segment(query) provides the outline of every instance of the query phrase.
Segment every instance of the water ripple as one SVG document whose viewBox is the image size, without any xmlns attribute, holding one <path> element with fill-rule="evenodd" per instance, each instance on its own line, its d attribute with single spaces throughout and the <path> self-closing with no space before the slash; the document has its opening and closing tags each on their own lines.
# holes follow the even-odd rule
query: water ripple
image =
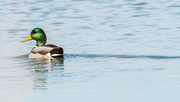
<svg viewBox="0 0 180 102">
<path fill-rule="evenodd" d="M 108 58 L 112 58 L 110 57 L 119 58 L 132 58 L 145 59 L 143 58 L 150 59 L 180 59 L 180 56 L 165 56 L 151 55 L 111 55 L 105 54 L 107 55 L 95 54 L 65 54 L 65 57 L 70 58 L 77 57 L 92 58 L 96 58 L 100 57 L 105 58 L 103 57 Z"/>
</svg>

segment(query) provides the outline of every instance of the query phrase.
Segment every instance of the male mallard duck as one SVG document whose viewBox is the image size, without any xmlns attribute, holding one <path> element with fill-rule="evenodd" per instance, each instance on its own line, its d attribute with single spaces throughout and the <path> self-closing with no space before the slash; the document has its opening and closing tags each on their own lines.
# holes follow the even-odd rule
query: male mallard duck
<svg viewBox="0 0 180 102">
<path fill-rule="evenodd" d="M 31 51 L 28 57 L 31 58 L 41 58 L 52 59 L 54 57 L 62 57 L 63 55 L 63 48 L 57 46 L 52 44 L 49 44 L 45 45 L 46 43 L 46 35 L 44 31 L 40 28 L 34 28 L 29 36 L 30 37 L 28 37 L 20 42 L 23 42 L 28 41 L 33 39 L 36 40 L 36 45 Z"/>
</svg>

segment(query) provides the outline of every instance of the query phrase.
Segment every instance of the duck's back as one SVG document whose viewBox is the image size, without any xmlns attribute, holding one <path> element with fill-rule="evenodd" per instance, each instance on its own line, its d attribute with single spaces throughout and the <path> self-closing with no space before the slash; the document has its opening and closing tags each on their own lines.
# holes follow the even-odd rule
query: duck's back
<svg viewBox="0 0 180 102">
<path fill-rule="evenodd" d="M 48 44 L 44 46 L 48 47 L 53 48 L 50 52 L 50 53 L 52 57 L 56 57 L 63 56 L 63 48 L 60 47 L 52 44 Z"/>
</svg>

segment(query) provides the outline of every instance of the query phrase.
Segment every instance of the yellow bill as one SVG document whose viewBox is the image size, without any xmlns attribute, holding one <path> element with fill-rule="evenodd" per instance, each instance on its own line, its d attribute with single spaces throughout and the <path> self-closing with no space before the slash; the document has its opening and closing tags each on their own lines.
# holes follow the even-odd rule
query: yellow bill
<svg viewBox="0 0 180 102">
<path fill-rule="evenodd" d="M 32 38 L 30 34 L 26 39 L 25 39 L 20 42 L 25 42 L 31 40 L 32 40 Z"/>
</svg>

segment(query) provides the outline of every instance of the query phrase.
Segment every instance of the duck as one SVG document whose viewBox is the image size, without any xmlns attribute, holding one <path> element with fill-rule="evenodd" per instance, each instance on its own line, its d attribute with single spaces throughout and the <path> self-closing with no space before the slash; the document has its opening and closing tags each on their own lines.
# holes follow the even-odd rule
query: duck
<svg viewBox="0 0 180 102">
<path fill-rule="evenodd" d="M 52 59 L 58 57 L 63 57 L 63 48 L 55 45 L 53 44 L 47 44 L 46 46 L 46 42 L 47 38 L 45 33 L 42 28 L 36 27 L 38 28 L 34 28 L 31 32 L 29 36 L 20 42 L 25 42 L 31 40 L 35 40 L 36 42 L 36 44 L 32 49 L 29 54 L 28 58 L 37 58 Z"/>
</svg>

